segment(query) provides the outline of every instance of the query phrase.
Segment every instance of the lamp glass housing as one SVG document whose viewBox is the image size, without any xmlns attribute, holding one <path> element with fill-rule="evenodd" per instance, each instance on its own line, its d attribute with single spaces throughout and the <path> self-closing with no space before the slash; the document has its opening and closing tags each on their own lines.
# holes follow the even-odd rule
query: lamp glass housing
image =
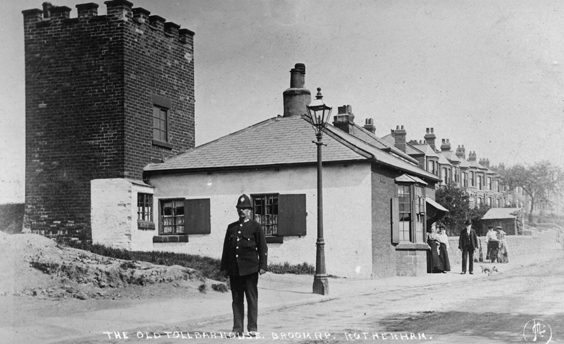
<svg viewBox="0 0 564 344">
<path fill-rule="evenodd" d="M 323 102 L 322 98 L 321 89 L 318 87 L 317 92 L 316 99 L 309 105 L 307 107 L 308 114 L 312 124 L 317 134 L 321 133 L 321 132 L 326 126 L 331 114 L 332 108 L 328 106 Z"/>
</svg>

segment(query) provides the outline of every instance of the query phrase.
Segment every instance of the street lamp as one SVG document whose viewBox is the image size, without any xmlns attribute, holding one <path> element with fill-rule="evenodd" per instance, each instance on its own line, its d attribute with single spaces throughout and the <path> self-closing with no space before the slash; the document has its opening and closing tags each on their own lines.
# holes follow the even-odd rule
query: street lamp
<svg viewBox="0 0 564 344">
<path fill-rule="evenodd" d="M 322 133 L 330 116 L 332 108 L 324 104 L 322 100 L 321 88 L 317 88 L 317 93 L 316 98 L 311 104 L 307 106 L 308 115 L 314 128 L 317 141 L 313 141 L 317 146 L 317 203 L 318 207 L 317 212 L 317 231 L 316 254 L 316 268 L 313 285 L 313 293 L 324 295 L 328 294 L 328 280 L 325 267 L 325 261 L 323 229 L 323 208 L 322 185 Z"/>
</svg>

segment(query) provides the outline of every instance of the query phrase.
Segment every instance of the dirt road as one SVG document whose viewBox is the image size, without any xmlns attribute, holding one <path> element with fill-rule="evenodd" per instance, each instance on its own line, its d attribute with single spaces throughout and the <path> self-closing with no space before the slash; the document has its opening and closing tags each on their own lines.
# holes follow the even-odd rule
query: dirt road
<svg viewBox="0 0 564 344">
<path fill-rule="evenodd" d="M 259 327 L 262 332 L 258 339 L 239 339 L 267 343 L 276 342 L 311 343 L 384 342 L 477 343 L 523 343 L 523 333 L 529 342 L 542 343 L 562 343 L 564 339 L 564 296 L 561 289 L 564 284 L 564 250 L 549 246 L 536 256 L 538 263 L 532 263 L 528 257 L 514 257 L 509 264 L 497 265 L 500 272 L 489 275 L 480 273 L 479 263 L 475 275 L 460 275 L 456 271 L 446 274 L 432 274 L 416 277 L 399 277 L 371 280 L 330 279 L 330 296 L 311 295 L 312 276 L 281 275 L 267 274 L 262 276 L 259 285 Z M 230 295 L 211 291 L 203 294 L 192 285 L 163 284 L 135 289 L 128 288 L 127 297 L 100 300 L 54 299 L 40 297 L 0 295 L 0 343 L 185 343 L 204 343 L 227 342 L 223 337 L 231 328 Z"/>
<path fill-rule="evenodd" d="M 260 321 L 264 339 L 302 338 L 302 342 L 321 342 L 320 337 L 330 332 L 329 342 L 369 341 L 373 342 L 406 341 L 441 343 L 498 343 L 523 342 L 523 333 L 526 323 L 535 319 L 542 320 L 541 325 L 549 325 L 553 333 L 549 343 L 560 343 L 564 339 L 564 260 L 560 258 L 547 263 L 531 265 L 504 273 L 489 275 L 466 275 L 466 279 L 420 287 L 409 287 L 381 292 L 375 291 L 311 305 L 306 305 L 260 315 Z M 222 320 L 202 324 L 192 330 L 205 331 L 229 330 L 230 320 Z M 551 335 L 546 331 L 543 336 L 538 332 L 536 343 L 547 343 Z M 529 328 L 527 334 L 532 343 L 533 331 Z"/>
<path fill-rule="evenodd" d="M 245 338 L 240 340 L 267 343 L 291 342 L 296 343 L 399 342 L 458 343 L 524 343 L 524 335 L 530 343 L 562 343 L 564 339 L 564 296 L 561 289 L 564 284 L 564 256 L 546 262 L 515 268 L 509 271 L 492 274 L 459 275 L 455 272 L 445 275 L 433 275 L 433 284 L 412 285 L 398 285 L 396 289 L 375 287 L 356 294 L 281 309 L 261 311 L 259 321 L 262 332 L 258 339 Z M 118 338 L 115 333 L 82 340 L 81 343 L 205 343 L 228 342 L 221 337 L 231 329 L 231 316 L 224 315 L 203 321 L 168 325 L 166 329 L 153 333 L 140 329 L 128 332 L 128 338 Z"/>
</svg>

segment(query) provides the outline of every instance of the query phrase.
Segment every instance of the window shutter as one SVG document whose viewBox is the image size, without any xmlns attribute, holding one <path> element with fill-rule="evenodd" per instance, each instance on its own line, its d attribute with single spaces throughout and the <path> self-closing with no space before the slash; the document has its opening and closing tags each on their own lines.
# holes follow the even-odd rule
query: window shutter
<svg viewBox="0 0 564 344">
<path fill-rule="evenodd" d="M 185 220 L 184 224 L 185 228 L 185 234 L 210 234 L 211 230 L 210 219 L 210 199 L 188 199 L 184 201 L 185 215 L 184 213 Z"/>
<path fill-rule="evenodd" d="M 280 194 L 278 202 L 278 236 L 306 236 L 306 194 L 290 194 L 284 195 Z"/>
<path fill-rule="evenodd" d="M 398 244 L 400 240 L 399 239 L 399 197 L 394 197 L 392 198 L 391 199 L 391 231 L 392 243 L 394 244 Z"/>
</svg>

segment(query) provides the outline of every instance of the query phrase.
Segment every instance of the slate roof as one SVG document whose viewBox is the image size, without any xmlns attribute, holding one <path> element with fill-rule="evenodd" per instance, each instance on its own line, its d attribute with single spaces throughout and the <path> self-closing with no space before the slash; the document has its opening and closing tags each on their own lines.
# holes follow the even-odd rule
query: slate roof
<svg viewBox="0 0 564 344">
<path fill-rule="evenodd" d="M 290 117 L 277 117 L 269 119 L 189 150 L 167 160 L 162 163 L 150 164 L 145 167 L 145 171 L 184 169 L 206 169 L 226 167 L 261 166 L 317 162 L 316 147 L 311 141 L 316 139 L 312 126 L 298 115 Z M 328 146 L 323 151 L 323 161 L 340 161 L 363 160 L 367 157 L 340 144 L 330 137 L 324 137 L 324 142 Z"/>
<path fill-rule="evenodd" d="M 441 154 L 451 162 L 451 163 L 456 164 L 460 163 L 462 161 L 456 156 L 455 152 L 451 151 L 443 151 L 439 154 Z"/>
<path fill-rule="evenodd" d="M 425 154 L 427 156 L 434 157 L 438 157 L 438 155 L 431 146 L 425 143 L 426 144 L 414 144 L 413 147 L 414 147 Z"/>
<path fill-rule="evenodd" d="M 453 165 L 450 162 L 443 154 L 439 153 L 438 152 L 439 160 L 438 158 L 438 163 L 442 165 Z"/>
<path fill-rule="evenodd" d="M 469 159 L 468 162 L 469 166 L 474 168 L 483 170 L 487 170 L 488 169 L 477 162 L 479 161 L 474 160 L 470 161 Z"/>
<path fill-rule="evenodd" d="M 516 218 L 519 214 L 521 210 L 521 208 L 490 208 L 482 218 L 482 220 L 495 219 L 501 219 Z"/>
<path fill-rule="evenodd" d="M 279 117 L 269 119 L 184 152 L 161 163 L 151 163 L 143 169 L 148 172 L 167 171 L 210 170 L 223 168 L 254 167 L 295 164 L 312 164 L 317 162 L 317 154 L 316 145 L 311 142 L 316 139 L 311 125 L 303 116 Z M 421 169 L 415 165 L 401 158 L 388 153 L 390 147 L 377 140 L 372 140 L 362 134 L 362 139 L 347 133 L 328 124 L 322 141 L 327 145 L 323 150 L 323 162 L 352 161 L 372 161 L 399 169 L 427 179 L 438 181 L 437 177 Z"/>
<path fill-rule="evenodd" d="M 469 168 L 470 166 L 469 162 L 467 160 L 463 159 L 462 158 L 459 166 L 461 168 Z"/>
</svg>

